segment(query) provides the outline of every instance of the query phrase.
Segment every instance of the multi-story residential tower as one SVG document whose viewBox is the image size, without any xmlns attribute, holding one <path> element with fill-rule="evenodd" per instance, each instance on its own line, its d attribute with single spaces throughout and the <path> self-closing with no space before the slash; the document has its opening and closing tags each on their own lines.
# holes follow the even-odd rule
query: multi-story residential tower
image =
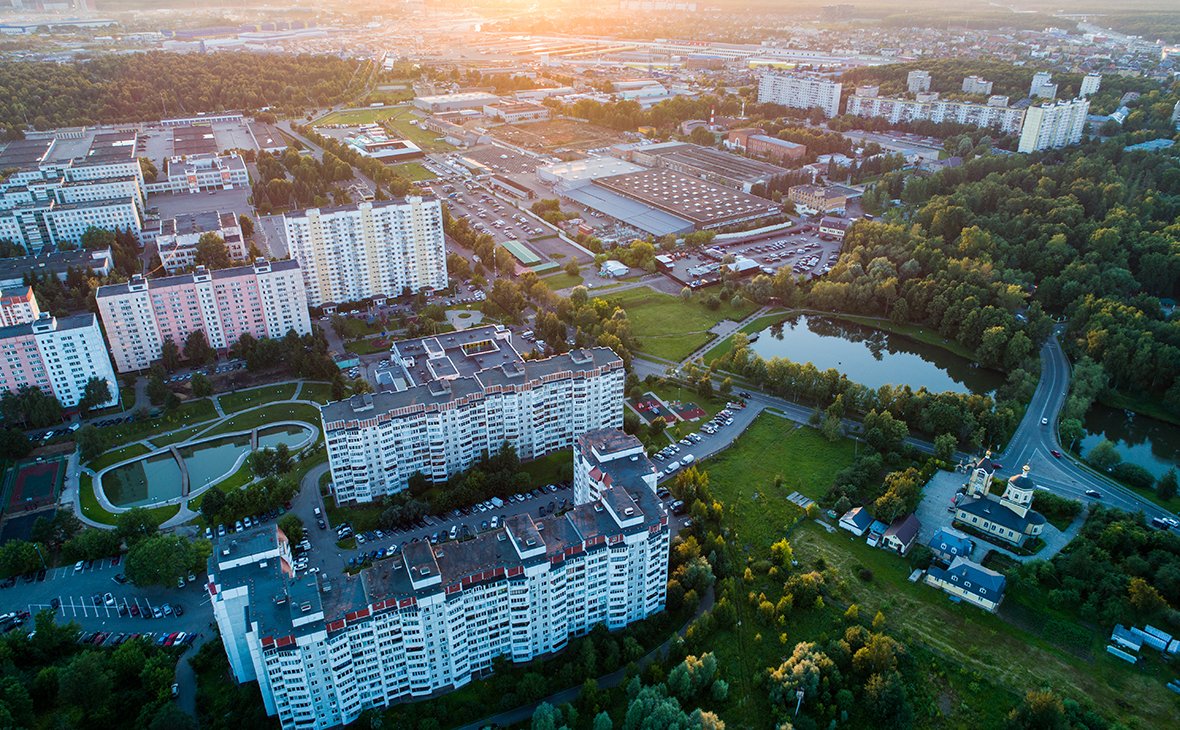
<svg viewBox="0 0 1180 730">
<path fill-rule="evenodd" d="M 1030 90 L 1029 94 L 1030 98 L 1037 98 L 1054 99 L 1057 92 L 1057 84 L 1052 82 L 1052 74 L 1048 72 L 1037 72 L 1034 75 L 1030 85 Z"/>
<path fill-rule="evenodd" d="M 332 208 L 312 209 L 286 214 L 284 220 L 290 255 L 300 263 L 306 285 L 308 302 L 313 306 L 357 301 L 375 296 L 399 296 L 405 292 L 445 288 L 448 284 L 441 205 L 434 197 L 409 197 L 404 199 L 370 202 Z"/>
<path fill-rule="evenodd" d="M 657 482 L 656 471 L 647 456 L 642 442 L 634 436 L 617 429 L 600 429 L 582 434 L 575 439 L 573 452 L 574 464 L 574 504 L 587 504 L 599 500 L 604 492 L 609 489 L 621 479 L 624 483 L 644 486 L 652 493 L 656 492 Z"/>
<path fill-rule="evenodd" d="M 1102 79 L 1102 74 L 1091 73 L 1083 77 L 1080 85 L 1079 96 L 1086 97 L 1093 95 L 1099 91 Z"/>
<path fill-rule="evenodd" d="M 927 120 L 935 122 L 952 122 L 980 127 L 996 128 L 1005 133 L 1014 134 L 1020 132 L 1026 110 L 1007 106 L 1007 98 L 992 96 L 987 104 L 982 104 L 936 99 L 922 101 L 878 96 L 876 87 L 862 87 L 848 99 L 847 113 L 854 116 L 880 118 L 886 119 L 895 124 L 918 120 Z"/>
<path fill-rule="evenodd" d="M 507 518 L 502 526 L 465 541 L 433 546 L 424 541 L 407 543 L 401 552 L 356 575 L 294 574 L 287 537 L 273 525 L 220 539 L 209 562 L 208 593 L 234 676 L 240 682 L 257 681 L 268 714 L 276 716 L 282 727 L 315 730 L 349 724 L 365 709 L 461 687 L 492 668 L 497 657 L 520 663 L 566 648 L 570 637 L 584 635 L 599 623 L 616 630 L 665 609 L 670 534 L 667 514 L 646 485 L 619 477 L 592 501 L 560 514 L 536 520 L 526 513 Z"/>
<path fill-rule="evenodd" d="M 916 70 L 908 73 L 907 78 L 907 90 L 911 93 L 922 93 L 929 92 L 931 87 L 931 76 L 928 71 Z"/>
<path fill-rule="evenodd" d="M 788 107 L 805 109 L 820 108 L 828 118 L 838 116 L 842 85 L 822 77 L 797 74 L 768 73 L 762 75 L 759 84 L 758 103 L 773 103 Z"/>
<path fill-rule="evenodd" d="M 1064 147 L 1079 143 L 1084 132 L 1090 104 L 1089 99 L 1079 98 L 1069 101 L 1062 100 L 1055 103 L 1033 106 L 1027 109 L 1017 151 L 1024 153 Z"/>
<path fill-rule="evenodd" d="M 118 386 L 96 317 L 89 313 L 58 318 L 42 312 L 35 321 L 0 328 L 0 391 L 15 391 L 24 386 L 34 386 L 55 397 L 66 408 L 75 407 L 83 396 L 86 385 L 92 377 L 107 380 L 110 397 L 107 402 L 93 405 L 101 408 L 118 402 Z"/>
<path fill-rule="evenodd" d="M 321 411 L 336 500 L 342 502 L 367 502 L 403 490 L 413 475 L 419 473 L 438 483 L 509 443 L 522 459 L 532 459 L 572 445 L 577 434 L 597 429 L 621 427 L 624 373 L 622 360 L 608 348 L 579 349 L 540 360 L 523 361 L 512 347 L 510 331 L 497 327 L 485 327 L 395 343 L 388 366 L 378 371 L 378 385 L 389 389 L 325 405 Z"/>
<path fill-rule="evenodd" d="M 993 83 L 975 75 L 964 77 L 962 84 L 962 90 L 964 93 L 981 95 L 992 95 Z"/>
<path fill-rule="evenodd" d="M 25 285 L 9 289 L 0 290 L 0 327 L 6 327 L 31 323 L 38 319 L 41 313 L 32 287 Z"/>
<path fill-rule="evenodd" d="M 311 333 L 311 327 L 302 279 L 297 262 L 290 260 L 270 262 L 260 259 L 252 265 L 208 272 L 201 266 L 192 274 L 156 279 L 145 279 L 137 274 L 127 283 L 99 287 L 96 293 L 96 301 L 119 372 L 143 370 L 160 358 L 164 341 L 170 339 L 181 348 L 192 331 L 202 330 L 214 349 L 229 349 L 245 333 L 260 338 L 281 338 L 291 331 L 301 334 Z"/>
</svg>

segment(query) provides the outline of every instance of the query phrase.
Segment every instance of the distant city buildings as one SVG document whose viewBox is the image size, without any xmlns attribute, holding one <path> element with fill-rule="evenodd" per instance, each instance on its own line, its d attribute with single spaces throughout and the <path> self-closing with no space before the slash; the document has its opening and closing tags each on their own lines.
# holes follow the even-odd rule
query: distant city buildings
<svg viewBox="0 0 1180 730">
<path fill-rule="evenodd" d="M 36 387 L 53 396 L 66 408 L 76 407 L 83 397 L 86 385 L 93 378 L 106 380 L 110 396 L 106 402 L 91 405 L 99 409 L 118 402 L 119 388 L 96 316 L 89 313 L 58 318 L 42 312 L 34 321 L 0 327 L 0 391 L 16 391 L 24 386 Z M 21 316 L 12 311 L 8 316 Z"/>
<path fill-rule="evenodd" d="M 1064 100 L 1049 104 L 1031 106 L 1027 111 L 1017 150 L 1024 153 L 1064 147 L 1080 142 L 1087 120 L 1090 104 L 1089 99 L 1079 98 L 1069 101 Z"/>
<path fill-rule="evenodd" d="M 655 470 L 636 439 L 612 430 L 586 433 L 578 443 L 630 440 L 638 456 L 594 466 L 602 489 L 564 513 L 543 518 L 518 513 L 469 540 L 432 545 L 425 541 L 408 542 L 400 551 L 357 574 L 295 574 L 288 538 L 273 525 L 219 539 L 208 565 L 210 601 L 231 669 L 238 682 L 257 681 L 266 710 L 286 729 L 318 730 L 350 724 L 366 709 L 459 688 L 491 670 L 499 657 L 519 664 L 566 649 L 570 638 L 584 635 L 597 625 L 618 629 L 663 611 L 666 601 L 670 533 L 667 513 L 651 490 Z"/>
<path fill-rule="evenodd" d="M 299 264 L 306 286 L 308 303 L 313 306 L 353 302 L 376 296 L 399 296 L 406 292 L 445 288 L 448 284 L 441 205 L 436 198 L 409 197 L 404 199 L 368 202 L 331 208 L 311 209 L 284 214 L 284 223 L 290 254 Z"/>
<path fill-rule="evenodd" d="M 839 112 L 842 85 L 823 77 L 798 74 L 792 74 L 771 72 L 760 76 L 758 99 L 759 103 L 770 103 L 792 108 L 807 109 L 820 108 L 828 118 L 837 116 Z"/>
<path fill-rule="evenodd" d="M 509 443 L 522 459 L 532 459 L 571 446 L 576 435 L 596 429 L 622 427 L 623 361 L 608 348 L 577 349 L 541 360 L 523 360 L 512 346 L 510 331 L 490 326 L 394 343 L 388 364 L 376 373 L 382 391 L 328 404 L 321 409 L 336 502 L 370 502 L 405 489 L 411 476 L 420 473 L 432 481 L 441 482 Z"/>
<path fill-rule="evenodd" d="M 1086 97 L 1093 95 L 1099 91 L 1102 79 L 1102 74 L 1090 73 L 1083 77 L 1080 86 L 1079 96 Z"/>
<path fill-rule="evenodd" d="M 192 274 L 146 280 L 138 274 L 126 283 L 103 286 L 96 291 L 96 300 L 118 372 L 142 371 L 161 357 L 163 343 L 169 339 L 182 349 L 191 332 L 202 331 L 211 347 L 221 350 L 229 348 L 247 333 L 257 338 L 281 338 L 291 331 L 302 335 L 312 332 L 302 277 L 296 260 L 270 262 L 259 260 L 253 265 L 208 272 L 201 266 Z"/>
</svg>

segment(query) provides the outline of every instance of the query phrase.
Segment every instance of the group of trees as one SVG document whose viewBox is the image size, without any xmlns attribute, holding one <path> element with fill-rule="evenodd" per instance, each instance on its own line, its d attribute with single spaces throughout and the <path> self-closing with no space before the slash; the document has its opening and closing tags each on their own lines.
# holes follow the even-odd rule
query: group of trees
<svg viewBox="0 0 1180 730">
<path fill-rule="evenodd" d="M 457 218 L 450 215 L 448 207 L 443 206 L 444 232 L 461 246 L 474 252 L 480 258 L 472 270 L 466 260 L 456 254 L 448 254 L 448 270 L 454 276 L 469 280 L 474 276 L 481 276 L 485 272 L 503 275 L 512 275 L 516 269 L 516 260 L 508 250 L 495 244 L 495 240 L 491 235 L 478 232 L 471 224 L 467 218 Z M 457 268 L 451 268 L 450 264 L 454 258 Z"/>
<path fill-rule="evenodd" d="M 337 183 L 346 182 L 353 178 L 352 167 L 330 151 L 325 151 L 322 161 L 310 155 L 302 155 L 293 146 L 276 156 L 264 151 L 258 153 L 256 162 L 260 182 L 254 186 L 254 204 L 263 212 L 278 207 L 298 208 L 327 206 L 330 201 L 329 195 L 338 205 L 352 202 L 346 191 L 342 191 L 336 187 Z"/>
<path fill-rule="evenodd" d="M 414 190 L 414 183 L 397 171 L 397 167 L 385 164 L 377 159 L 360 155 L 356 150 L 336 138 L 322 136 L 312 127 L 292 124 L 293 130 L 303 135 L 325 150 L 325 160 L 329 153 L 337 160 L 359 171 L 376 184 L 375 199 L 380 200 L 407 195 Z"/>
<path fill-rule="evenodd" d="M 243 488 L 225 492 L 216 487 L 208 489 L 201 498 L 200 511 L 207 524 L 211 526 L 219 524 L 232 524 L 243 517 L 258 515 L 281 508 L 298 494 L 299 486 L 297 480 L 286 476 L 269 475 L 251 483 Z"/>
<path fill-rule="evenodd" d="M 293 464 L 289 448 L 286 444 L 280 443 L 277 447 L 255 451 L 249 455 L 250 468 L 256 477 L 280 476 L 289 472 Z"/>
<path fill-rule="evenodd" d="M 7 424 L 19 424 L 27 428 L 41 428 L 59 423 L 62 419 L 63 409 L 57 398 L 34 386 L 24 385 L 15 390 L 5 390 L 0 396 L 0 413 Z"/>
<path fill-rule="evenodd" d="M 178 652 L 162 648 L 150 641 L 130 640 L 113 649 L 92 647 L 78 643 L 82 629 L 75 623 L 57 624 L 51 611 L 42 611 L 36 615 L 32 634 L 21 631 L 11 632 L 0 638 L 0 654 L 5 658 L 0 673 L 0 726 L 17 728 L 32 727 L 83 727 L 110 730 L 132 727 L 150 730 L 195 730 L 197 724 L 180 709 L 171 696 L 170 687 L 173 681 Z"/>
<path fill-rule="evenodd" d="M 81 62 L 64 65 L 51 62 L 28 61 L 8 64 L 0 71 L 0 86 L 6 90 L 0 105 L 0 125 L 21 130 L 28 124 L 39 130 L 62 127 L 154 120 L 176 115 L 178 109 L 190 114 L 269 106 L 293 114 L 311 106 L 326 106 L 343 100 L 359 91 L 368 74 L 357 72 L 367 63 L 332 55 L 282 55 L 242 52 L 199 54 L 152 52 L 130 54 L 102 54 Z"/>
<path fill-rule="evenodd" d="M 290 331 L 282 338 L 256 338 L 248 333 L 243 334 L 231 348 L 232 356 L 245 360 L 247 369 L 254 372 L 279 369 L 293 376 L 314 380 L 339 380 L 339 369 L 328 352 L 327 342 L 317 328 L 312 334 L 302 335 Z"/>
</svg>

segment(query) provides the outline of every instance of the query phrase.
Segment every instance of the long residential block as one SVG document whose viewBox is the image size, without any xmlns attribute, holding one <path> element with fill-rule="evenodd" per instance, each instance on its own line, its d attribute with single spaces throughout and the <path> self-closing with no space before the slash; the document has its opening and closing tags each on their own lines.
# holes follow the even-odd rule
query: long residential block
<svg viewBox="0 0 1180 730">
<path fill-rule="evenodd" d="M 284 227 L 291 256 L 300 263 L 307 291 L 308 302 L 313 306 L 357 301 L 376 296 L 396 296 L 425 289 L 442 289 L 448 285 L 441 203 L 433 197 L 409 197 L 402 199 L 368 202 L 353 205 L 300 211 L 284 215 Z"/>
<path fill-rule="evenodd" d="M 808 109 L 815 108 L 821 109 L 826 117 L 836 117 L 839 113 L 842 84 L 822 77 L 798 74 L 776 73 L 767 73 L 762 75 L 759 81 L 758 103 L 773 103 L 792 108 Z"/>
<path fill-rule="evenodd" d="M 579 349 L 540 360 L 521 361 L 507 342 L 481 328 L 473 340 L 451 349 L 440 341 L 447 337 L 426 338 L 424 354 L 403 359 L 407 371 L 391 371 L 404 389 L 360 395 L 322 407 L 321 412 L 337 503 L 368 502 L 405 489 L 410 478 L 417 472 L 438 483 L 471 466 L 508 442 L 522 459 L 532 459 L 572 446 L 576 436 L 589 430 L 622 427 L 624 374 L 622 359 L 608 348 Z M 455 335 L 472 336 L 472 329 Z"/>
<path fill-rule="evenodd" d="M 191 274 L 148 280 L 138 275 L 126 283 L 99 287 L 96 299 L 118 372 L 144 370 L 161 357 L 163 343 L 170 339 L 181 348 L 192 331 L 202 330 L 214 349 L 228 349 L 247 333 L 257 338 L 279 338 L 291 331 L 301 334 L 311 333 L 311 326 L 302 279 L 297 262 L 290 260 L 270 262 L 261 259 L 251 265 L 208 272 L 201 266 Z"/>
<path fill-rule="evenodd" d="M 876 96 L 878 90 L 874 87 L 863 87 L 848 98 L 846 113 L 853 116 L 885 119 L 893 124 L 924 120 L 937 123 L 950 122 L 984 128 L 995 128 L 1007 134 L 1020 133 L 1026 110 L 1008 106 L 1006 97 L 993 97 L 988 104 L 946 100 L 936 98 L 917 100 Z"/>
<path fill-rule="evenodd" d="M 107 381 L 110 398 L 95 407 L 105 407 L 117 403 L 119 388 L 96 316 L 89 313 L 57 318 L 47 313 L 40 313 L 34 321 L 0 328 L 0 391 L 15 391 L 24 386 L 36 387 L 53 396 L 66 408 L 75 407 L 83 397 L 85 388 L 91 378 L 99 378 Z"/>
<path fill-rule="evenodd" d="M 667 513 L 644 481 L 620 475 L 588 501 L 562 514 L 536 519 L 525 513 L 507 518 L 502 526 L 468 540 L 433 546 L 424 541 L 408 543 L 400 552 L 355 575 L 295 574 L 287 537 L 273 525 L 221 539 L 209 561 L 208 593 L 234 676 L 240 682 L 257 681 L 268 714 L 276 716 L 283 728 L 317 729 L 348 725 L 366 709 L 459 688 L 492 670 L 497 657 L 520 663 L 565 649 L 571 637 L 583 635 L 599 624 L 616 630 L 665 609 L 670 532 Z"/>
</svg>

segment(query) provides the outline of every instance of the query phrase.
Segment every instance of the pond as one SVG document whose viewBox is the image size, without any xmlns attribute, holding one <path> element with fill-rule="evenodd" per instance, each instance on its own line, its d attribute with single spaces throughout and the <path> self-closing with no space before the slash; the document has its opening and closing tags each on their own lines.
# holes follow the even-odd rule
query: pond
<svg viewBox="0 0 1180 730">
<path fill-rule="evenodd" d="M 130 507 L 151 505 L 181 496 L 182 483 L 180 467 L 171 451 L 161 451 L 111 470 L 102 475 L 102 487 L 111 503 L 119 507 Z M 251 437 L 249 433 L 215 438 L 177 448 L 189 476 L 190 494 L 194 494 L 234 470 L 239 458 L 250 451 Z M 284 443 L 293 449 L 302 445 L 311 437 L 312 431 L 305 426 L 282 425 L 260 428 L 258 432 L 259 449 L 272 448 Z"/>
<path fill-rule="evenodd" d="M 1110 439 L 1123 461 L 1139 465 L 1158 478 L 1172 468 L 1180 469 L 1180 428 L 1170 424 L 1141 415 L 1128 419 L 1123 410 L 1095 404 L 1087 414 L 1084 423 L 1086 434 L 1081 443 L 1081 448 L 1083 455 L 1103 440 Z"/>
<path fill-rule="evenodd" d="M 852 381 L 874 389 L 884 385 L 909 386 L 915 390 L 924 387 L 933 392 L 951 391 L 961 393 L 991 394 L 1003 383 L 1003 376 L 997 372 L 977 367 L 969 360 L 942 348 L 878 329 L 815 315 L 796 315 L 752 335 L 751 349 L 763 359 L 782 357 L 798 363 L 812 362 L 820 370 L 833 368 L 843 373 Z"/>
</svg>

